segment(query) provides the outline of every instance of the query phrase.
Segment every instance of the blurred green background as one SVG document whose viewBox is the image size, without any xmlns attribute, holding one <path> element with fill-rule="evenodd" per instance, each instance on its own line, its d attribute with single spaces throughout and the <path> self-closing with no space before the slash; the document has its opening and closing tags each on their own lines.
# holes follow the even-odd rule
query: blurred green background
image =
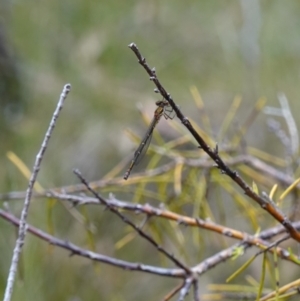
<svg viewBox="0 0 300 301">
<path fill-rule="evenodd" d="M 71 170 L 77 166 L 90 180 L 99 179 L 123 158 L 133 153 L 134 145 L 123 132 L 127 127 L 142 135 L 145 129 L 136 107 L 139 102 L 151 113 L 155 107 L 154 102 L 160 98 L 153 92 L 153 85 L 127 45 L 132 42 L 136 43 L 151 66 L 155 66 L 158 76 L 185 114 L 199 120 L 190 91 L 190 86 L 195 85 L 200 92 L 216 133 L 234 97 L 239 93 L 244 101 L 236 122 L 242 122 L 260 96 L 266 96 L 269 105 L 278 105 L 277 92 L 284 92 L 288 97 L 292 111 L 298 125 L 300 61 L 300 2 L 295 0 L 285 1 L 220 1 L 216 0 L 186 1 L 90 1 L 76 0 L 28 1 L 24 2 L 0 0 L 0 85 L 1 117 L 0 126 L 1 142 L 0 147 L 1 157 L 0 184 L 1 192 L 25 190 L 28 182 L 6 158 L 7 151 L 13 151 L 31 168 L 64 84 L 71 83 L 72 88 L 47 150 L 38 179 L 45 188 L 67 185 L 78 182 Z M 124 272 L 114 268 L 101 266 L 99 271 L 86 260 L 68 256 L 65 251 L 57 250 L 50 252 L 46 244 L 28 236 L 23 261 L 24 274 L 16 285 L 14 300 L 146 300 L 160 298 L 174 285 L 174 281 L 137 273 Z M 144 242 L 140 242 L 141 246 L 133 244 L 119 254 L 114 249 L 114 243 L 123 236 L 117 231 L 113 234 L 105 232 L 106 223 L 111 220 L 99 211 L 95 217 L 99 230 L 98 251 L 111 256 L 118 256 L 135 261 L 144 261 L 144 255 L 155 254 L 155 263 L 161 263 L 155 251 Z M 265 116 L 261 116 L 246 136 L 247 143 L 278 155 L 282 153 L 283 148 L 267 129 Z M 1 259 L 0 292 L 5 286 L 7 273 L 14 243 L 14 228 L 0 220 L 1 230 L 0 240 L 2 253 Z M 84 233 L 78 236 L 71 217 L 65 218 L 63 209 L 57 208 L 56 229 L 58 236 L 85 246 Z M 46 213 L 45 204 L 36 204 L 31 210 L 30 221 L 37 226 L 46 229 Z M 14 202 L 11 209 L 18 214 L 21 205 Z M 121 223 L 114 222 L 114 227 L 124 228 Z M 192 263 L 198 262 L 189 258 Z"/>
</svg>

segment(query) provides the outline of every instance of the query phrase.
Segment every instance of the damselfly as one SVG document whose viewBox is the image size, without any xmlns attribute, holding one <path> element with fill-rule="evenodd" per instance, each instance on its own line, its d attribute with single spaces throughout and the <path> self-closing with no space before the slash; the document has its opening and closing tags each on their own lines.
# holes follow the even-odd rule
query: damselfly
<svg viewBox="0 0 300 301">
<path fill-rule="evenodd" d="M 135 152 L 132 160 L 128 169 L 125 173 L 124 175 L 124 179 L 127 180 L 129 176 L 134 165 L 138 164 L 146 152 L 149 146 L 154 128 L 158 123 L 161 117 L 163 116 L 167 119 L 173 119 L 174 117 L 173 110 L 170 106 L 168 102 L 169 101 L 163 100 L 155 102 L 158 107 L 157 107 L 154 113 L 154 116 L 146 133 L 139 146 Z"/>
</svg>

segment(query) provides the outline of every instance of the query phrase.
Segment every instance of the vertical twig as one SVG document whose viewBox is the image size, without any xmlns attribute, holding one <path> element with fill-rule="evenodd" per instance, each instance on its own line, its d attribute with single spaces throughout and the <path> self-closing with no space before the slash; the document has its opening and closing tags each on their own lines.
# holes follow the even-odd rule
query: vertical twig
<svg viewBox="0 0 300 301">
<path fill-rule="evenodd" d="M 25 239 L 27 227 L 26 226 L 26 221 L 29 209 L 30 202 L 33 188 L 39 171 L 40 170 L 40 166 L 50 138 L 56 123 L 56 121 L 63 106 L 65 100 L 71 88 L 71 84 L 66 84 L 63 89 L 57 106 L 50 123 L 39 152 L 38 153 L 33 167 L 33 171 L 29 181 L 28 187 L 26 193 L 24 204 L 21 215 L 18 236 L 14 250 L 6 286 L 5 293 L 3 301 L 10 301 L 12 296 L 14 282 L 17 270 L 19 258 Z"/>
</svg>

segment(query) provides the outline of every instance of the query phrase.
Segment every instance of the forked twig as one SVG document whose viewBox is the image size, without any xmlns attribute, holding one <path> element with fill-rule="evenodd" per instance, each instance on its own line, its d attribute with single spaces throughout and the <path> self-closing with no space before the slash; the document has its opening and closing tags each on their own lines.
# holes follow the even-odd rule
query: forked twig
<svg viewBox="0 0 300 301">
<path fill-rule="evenodd" d="M 138 227 L 132 222 L 124 215 L 108 202 L 95 191 L 93 190 L 89 184 L 81 174 L 78 170 L 73 170 L 76 175 L 92 194 L 98 199 L 100 203 L 104 204 L 109 210 L 120 218 L 123 222 L 127 224 L 135 230 L 140 236 L 144 238 L 154 246 L 157 250 L 163 254 L 168 258 L 177 266 L 183 269 L 188 275 L 191 274 L 191 270 L 177 259 L 175 257 L 173 254 L 171 254 L 161 246 L 150 236 Z"/>
</svg>

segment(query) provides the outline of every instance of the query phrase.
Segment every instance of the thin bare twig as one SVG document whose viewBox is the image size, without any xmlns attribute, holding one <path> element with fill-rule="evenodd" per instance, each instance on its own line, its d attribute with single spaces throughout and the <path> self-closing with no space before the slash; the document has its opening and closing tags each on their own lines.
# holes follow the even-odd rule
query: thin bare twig
<svg viewBox="0 0 300 301">
<path fill-rule="evenodd" d="M 272 243 L 264 250 L 262 250 L 256 253 L 255 256 L 256 257 L 263 253 L 264 253 L 277 246 L 282 242 L 288 240 L 290 237 L 290 235 L 288 234 L 283 237 L 277 240 Z"/>
<path fill-rule="evenodd" d="M 187 276 L 185 271 L 181 269 L 168 269 L 137 263 L 132 263 L 120 260 L 107 256 L 95 253 L 81 248 L 69 242 L 58 239 L 34 227 L 27 225 L 28 231 L 38 237 L 52 244 L 68 250 L 73 254 L 88 258 L 95 261 L 98 261 L 125 269 L 144 272 L 164 276 L 179 278 L 184 278 Z M 204 273 L 222 262 L 226 261 L 233 256 L 236 248 L 241 247 L 245 249 L 251 246 L 248 242 L 244 242 L 235 245 L 212 256 L 206 259 L 194 267 L 192 269 L 193 273 L 200 275 Z M 284 228 L 282 226 L 278 226 L 264 231 L 258 236 L 262 239 L 269 239 L 280 233 L 284 232 Z M 19 220 L 11 214 L 0 209 L 0 216 L 6 220 L 9 221 L 16 226 L 19 226 Z M 295 228 L 300 228 L 300 222 L 294 223 Z M 180 285 L 174 292 L 173 296 L 184 285 Z M 279 241 L 275 242 L 278 244 Z"/>
<path fill-rule="evenodd" d="M 27 229 L 30 233 L 51 244 L 67 250 L 71 252 L 71 255 L 76 255 L 87 258 L 91 260 L 104 263 L 128 270 L 144 272 L 161 276 L 164 276 L 176 278 L 182 278 L 186 277 L 185 271 L 181 269 L 170 269 L 153 266 L 148 265 L 139 263 L 134 263 L 122 260 L 107 256 L 84 249 L 83 249 L 72 243 L 64 240 L 61 240 L 39 229 L 27 224 Z M 14 225 L 18 227 L 20 222 L 15 216 L 0 209 L 0 216 Z"/>
<path fill-rule="evenodd" d="M 40 169 L 40 166 L 50 138 L 56 123 L 56 121 L 63 106 L 65 100 L 71 88 L 71 84 L 66 84 L 63 89 L 58 104 L 54 113 L 47 131 L 40 149 L 38 153 L 33 167 L 33 171 L 29 181 L 23 208 L 22 210 L 19 229 L 18 236 L 14 250 L 10 268 L 4 297 L 3 301 L 10 301 L 12 296 L 13 291 L 13 287 L 18 264 L 19 258 L 22 248 L 24 244 L 26 233 L 26 221 L 29 209 L 32 192 L 38 173 Z"/>
<path fill-rule="evenodd" d="M 258 159 L 250 155 L 239 155 L 237 156 L 226 160 L 225 163 L 230 166 L 237 166 L 241 164 L 245 164 L 265 174 L 269 177 L 271 177 L 282 184 L 288 186 L 294 182 L 294 178 L 289 175 Z M 128 181 L 127 184 L 134 184 L 140 181 L 141 177 L 153 177 L 167 172 L 176 167 L 176 161 L 172 161 L 153 169 L 134 174 Z M 33 192 L 33 197 L 43 197 L 55 192 L 62 192 L 65 194 L 80 192 L 85 191 L 86 187 L 82 184 L 75 185 L 54 188 L 49 191 L 45 191 L 44 193 L 37 193 Z M 195 159 L 181 158 L 184 165 L 192 167 L 206 168 L 207 169 L 215 167 L 213 163 L 206 158 Z M 90 182 L 90 185 L 95 188 L 101 188 L 116 185 L 123 183 L 123 178 L 116 178 L 112 179 L 104 179 L 97 181 Z M 25 192 L 15 192 L 0 194 L 0 200 L 6 200 L 21 199 L 25 197 Z M 300 185 L 297 185 L 296 189 L 300 189 Z"/>
<path fill-rule="evenodd" d="M 148 204 L 139 204 L 122 201 L 117 199 L 111 194 L 109 199 L 105 199 L 107 203 L 117 209 L 125 210 L 142 213 L 148 216 L 154 216 L 161 218 L 175 221 L 179 224 L 182 224 L 188 226 L 197 227 L 212 231 L 228 237 L 237 239 L 264 250 L 271 245 L 264 239 L 270 239 L 271 238 L 285 231 L 285 228 L 281 226 L 275 227 L 268 230 L 269 235 L 265 238 L 261 236 L 256 236 L 231 228 L 227 227 L 211 221 L 198 218 L 191 217 L 173 212 L 163 208 L 158 208 Z M 61 194 L 54 192 L 47 192 L 46 197 L 55 198 L 59 200 L 71 202 L 75 206 L 77 206 L 100 204 L 98 199 L 93 197 L 72 195 L 68 194 Z M 299 264 L 294 255 L 284 249 L 278 247 L 276 249 L 268 250 L 272 253 L 276 251 L 278 256 L 283 259 Z M 292 225 L 298 230 L 300 226 L 300 222 L 296 222 Z"/>
<path fill-rule="evenodd" d="M 196 301 L 200 301 L 199 285 L 198 281 L 199 281 L 198 279 L 194 279 L 193 285 L 194 291 L 194 300 Z"/>
<path fill-rule="evenodd" d="M 178 293 L 183 286 L 184 286 L 185 282 L 182 282 L 182 283 L 178 285 L 167 294 L 163 299 L 163 301 L 169 301 L 174 295 Z"/>
<path fill-rule="evenodd" d="M 105 200 L 109 205 L 117 209 L 128 210 L 137 213 L 137 212 L 145 214 L 150 217 L 151 216 L 175 221 L 179 224 L 189 226 L 202 228 L 228 237 L 237 239 L 264 250 L 271 245 L 263 239 L 235 229 L 224 226 L 208 220 L 205 220 L 175 213 L 166 209 L 154 207 L 148 204 L 138 204 L 122 201 L 117 199 L 111 194 L 109 199 Z M 97 204 L 106 205 L 102 203 L 96 198 L 84 196 L 69 195 L 52 192 L 53 193 L 47 193 L 47 197 L 59 199 L 58 200 L 71 202 L 75 206 L 81 205 L 80 206 L 92 204 Z M 295 261 L 295 256 L 294 256 L 284 249 L 277 247 L 276 249 L 268 250 L 272 253 L 276 251 L 277 255 L 281 258 L 297 264 L 300 262 Z M 273 234 L 270 237 L 277 235 L 285 231 L 285 227 L 279 226 L 278 227 L 267 230 Z M 297 230 L 300 226 L 300 222 L 292 224 Z"/>
<path fill-rule="evenodd" d="M 232 257 L 234 253 L 237 248 L 242 248 L 241 253 L 251 246 L 248 242 L 243 242 L 234 245 L 226 249 L 221 251 L 206 259 L 192 268 L 193 272 L 199 274 L 197 275 L 201 275 L 203 274 L 220 263 L 225 261 Z M 265 240 L 272 238 L 273 236 L 278 234 L 281 233 L 284 228 L 282 226 L 278 226 L 264 231 L 260 233 L 259 238 Z M 299 223 L 294 223 L 295 228 L 300 228 L 300 223 L 298 222 Z M 275 245 L 280 244 L 281 240 L 279 240 L 275 242 Z M 273 243 L 272 245 L 271 243 L 270 247 L 274 247 Z M 286 253 L 291 253 L 288 251 L 286 251 Z M 281 241 L 283 241 L 287 238 L 285 238 Z M 269 248 L 268 250 L 265 251 L 269 251 Z"/>
<path fill-rule="evenodd" d="M 185 283 L 181 290 L 180 289 L 180 294 L 178 300 L 179 301 L 183 301 L 188 294 L 191 286 L 193 284 L 194 280 L 194 278 L 193 277 L 189 277 L 185 279 Z"/>
<path fill-rule="evenodd" d="M 274 206 L 267 202 L 252 189 L 240 176 L 235 170 L 230 169 L 228 165 L 223 161 L 216 150 L 211 148 L 204 140 L 195 129 L 190 122 L 187 117 L 184 116 L 180 109 L 175 103 L 171 95 L 167 92 L 158 79 L 154 68 L 150 68 L 145 59 L 141 54 L 136 44 L 132 43 L 128 47 L 134 52 L 138 59 L 138 61 L 146 71 L 155 85 L 158 92 L 162 95 L 165 100 L 167 100 L 175 112 L 177 116 L 183 124 L 189 131 L 195 139 L 199 144 L 199 148 L 203 149 L 210 157 L 216 164 L 216 166 L 220 171 L 228 176 L 241 187 L 245 194 L 261 206 L 265 210 L 284 226 L 290 234 L 296 241 L 300 242 L 300 234 L 292 225 L 291 221 L 285 216 L 278 212 Z"/>
<path fill-rule="evenodd" d="M 113 206 L 102 197 L 95 191 L 93 190 L 89 184 L 81 174 L 78 170 L 74 170 L 74 172 L 84 185 L 86 185 L 87 189 L 98 199 L 100 203 L 104 204 L 109 210 L 120 218 L 123 222 L 127 224 L 135 230 L 140 236 L 144 238 L 154 246 L 157 250 L 163 254 L 168 258 L 176 265 L 184 270 L 188 275 L 191 274 L 191 270 L 177 259 L 175 257 L 173 254 L 171 254 L 167 251 L 160 245 L 150 236 L 143 231 L 132 222 L 125 216 L 121 213 Z"/>
<path fill-rule="evenodd" d="M 221 225 L 211 221 L 179 214 L 165 209 L 155 207 L 148 204 L 138 204 L 117 200 L 112 194 L 109 199 L 105 200 L 109 205 L 119 209 L 142 213 L 148 216 L 155 216 L 157 217 L 175 221 L 179 224 L 184 224 L 182 225 L 202 228 L 228 237 L 237 239 L 255 246 L 264 250 L 270 246 L 268 242 L 259 237 L 257 237 L 241 231 Z M 99 204 L 98 198 L 85 197 L 52 193 L 49 197 L 72 202 L 74 205 Z M 272 253 L 276 251 L 278 256 L 283 259 L 299 264 L 299 261 L 295 262 L 295 257 L 290 254 L 291 253 L 279 247 L 268 251 L 272 252 Z M 285 231 L 284 227 L 280 226 L 281 232 Z M 293 227 L 298 229 L 300 222 Z M 279 233 L 274 232 L 274 236 Z"/>
</svg>

